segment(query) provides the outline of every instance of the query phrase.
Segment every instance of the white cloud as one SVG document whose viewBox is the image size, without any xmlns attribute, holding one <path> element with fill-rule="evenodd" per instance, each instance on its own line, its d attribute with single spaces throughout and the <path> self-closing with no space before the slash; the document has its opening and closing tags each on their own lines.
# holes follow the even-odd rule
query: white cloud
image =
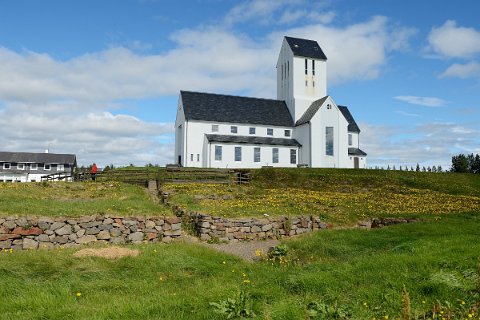
<svg viewBox="0 0 480 320">
<path fill-rule="evenodd" d="M 472 61 L 472 62 L 464 64 L 460 64 L 456 63 L 452 65 L 448 68 L 439 76 L 440 78 L 453 77 L 457 77 L 463 79 L 471 78 L 480 76 L 480 63 L 476 62 L 477 61 Z"/>
<path fill-rule="evenodd" d="M 408 37 L 401 36 L 400 28 L 392 28 L 385 17 L 375 17 L 367 21 L 343 27 L 328 26 L 318 23 L 272 33 L 259 40 L 253 40 L 249 37 L 221 27 L 202 27 L 177 31 L 170 36 L 175 45 L 172 50 L 159 54 L 148 54 L 121 47 L 114 47 L 103 51 L 84 54 L 65 61 L 58 60 L 47 54 L 28 51 L 16 52 L 7 48 L 0 48 L 0 144 L 4 150 L 21 151 L 41 151 L 50 146 L 51 152 L 76 153 L 80 163 L 96 162 L 100 164 L 123 164 L 168 163 L 173 161 L 172 123 L 150 123 L 134 117 L 112 113 L 121 98 L 130 100 L 177 95 L 180 89 L 247 95 L 269 98 L 275 97 L 276 59 L 284 34 L 318 40 L 328 57 L 328 79 L 329 85 L 378 77 L 387 61 L 387 53 L 408 43 Z M 264 8 L 256 7 L 255 12 L 267 15 L 277 6 L 266 0 Z M 394 46 L 390 39 L 400 39 Z M 141 50 L 143 43 L 136 43 Z"/>
<path fill-rule="evenodd" d="M 397 111 L 393 111 L 396 113 L 404 116 L 411 117 L 420 117 L 420 115 L 418 114 L 410 113 L 400 110 L 395 110 Z"/>
<path fill-rule="evenodd" d="M 394 98 L 398 100 L 406 102 L 406 103 L 418 105 L 429 107 L 439 107 L 443 106 L 447 104 L 447 101 L 444 100 L 439 98 L 433 97 L 408 96 L 395 96 Z"/>
<path fill-rule="evenodd" d="M 445 168 L 451 164 L 451 156 L 461 153 L 471 153 L 478 149 L 478 136 L 479 132 L 475 124 L 433 123 L 425 123 L 414 126 L 404 126 L 400 127 L 392 126 L 381 126 L 363 123 L 359 123 L 362 129 L 362 138 L 361 149 L 368 153 L 368 165 L 373 166 L 378 165 L 386 167 L 388 165 L 402 165 L 415 166 L 416 162 L 422 165 L 441 165 Z"/>
<path fill-rule="evenodd" d="M 269 23 L 272 19 L 274 12 L 281 8 L 286 4 L 292 1 L 284 0 L 249 0 L 242 3 L 232 8 L 225 18 L 225 22 L 228 24 L 231 24 L 253 20 L 256 20 L 256 22 L 265 23 Z"/>
<path fill-rule="evenodd" d="M 436 53 L 446 57 L 464 58 L 468 58 L 480 53 L 480 32 L 473 28 L 457 26 L 456 22 L 452 20 L 447 20 L 443 25 L 432 29 L 428 37 L 429 47 Z"/>
</svg>

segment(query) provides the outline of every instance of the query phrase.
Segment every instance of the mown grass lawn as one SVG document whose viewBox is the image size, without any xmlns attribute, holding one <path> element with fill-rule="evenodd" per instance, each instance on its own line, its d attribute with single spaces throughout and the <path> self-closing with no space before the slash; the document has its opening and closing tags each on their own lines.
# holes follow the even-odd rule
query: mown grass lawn
<svg viewBox="0 0 480 320">
<path fill-rule="evenodd" d="M 426 214 L 445 214 L 480 211 L 480 176 L 442 173 L 426 173 L 372 170 L 310 169 L 263 169 L 252 171 L 253 179 L 251 184 L 242 186 L 232 185 L 191 183 L 187 184 L 165 184 L 164 189 L 170 193 L 170 202 L 191 210 L 227 217 L 290 215 L 312 215 L 319 216 L 325 221 L 337 224 L 350 224 L 369 217 L 394 216 L 413 217 Z"/>
<path fill-rule="evenodd" d="M 216 314 L 209 303 L 236 297 L 243 287 L 250 295 L 254 313 L 260 319 L 313 319 L 312 307 L 317 310 L 317 319 L 333 319 L 335 312 L 346 315 L 350 319 L 398 319 L 402 314 L 402 291 L 405 286 L 409 294 L 412 319 L 428 319 L 432 317 L 433 306 L 437 305 L 437 316 L 441 311 L 446 319 L 478 319 L 478 315 L 470 309 L 479 301 L 480 279 L 479 268 L 480 244 L 480 215 L 476 214 L 446 215 L 429 221 L 369 230 L 327 230 L 285 241 L 289 249 L 288 263 L 279 265 L 268 262 L 248 263 L 231 256 L 215 252 L 196 244 L 181 243 L 136 246 L 142 252 L 137 258 L 127 257 L 113 262 L 99 258 L 75 258 L 73 249 L 45 251 L 0 252 L 0 319 L 225 319 L 225 315 Z M 330 314 L 322 313 L 324 305 Z"/>
<path fill-rule="evenodd" d="M 116 182 L 50 182 L 48 183 L 0 183 L 0 216 L 14 215 L 19 216 L 58 216 L 73 217 L 98 214 L 103 215 L 121 216 L 144 215 L 150 216 L 161 215 L 171 215 L 171 211 L 166 207 L 153 201 L 142 187 Z"/>
</svg>

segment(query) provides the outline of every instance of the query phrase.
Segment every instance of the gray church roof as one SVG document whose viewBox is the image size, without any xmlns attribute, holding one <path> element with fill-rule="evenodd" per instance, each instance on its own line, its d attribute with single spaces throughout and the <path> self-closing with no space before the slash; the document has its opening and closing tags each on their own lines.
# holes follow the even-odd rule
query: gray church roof
<svg viewBox="0 0 480 320">
<path fill-rule="evenodd" d="M 360 133 L 360 130 L 354 119 L 349 110 L 346 106 L 338 106 L 340 110 L 348 122 L 348 132 L 351 132 Z"/>
<path fill-rule="evenodd" d="M 0 152 L 0 162 L 15 163 L 36 163 L 59 164 L 68 164 L 72 165 L 76 163 L 76 156 L 73 154 L 64 154 L 42 153 L 16 152 Z"/>
<path fill-rule="evenodd" d="M 182 91 L 180 93 L 186 120 L 198 120 L 220 122 L 253 124 L 292 127 L 295 125 L 285 102 L 280 100 L 254 98 L 217 94 Z"/>
<path fill-rule="evenodd" d="M 327 60 L 326 56 L 316 41 L 304 39 L 296 38 L 285 36 L 285 38 L 290 47 L 293 52 L 294 56 L 298 56 L 315 59 Z"/>
<path fill-rule="evenodd" d="M 304 124 L 310 121 L 313 117 L 318 111 L 321 106 L 329 96 L 326 96 L 313 102 L 305 112 L 295 124 L 297 126 Z M 350 112 L 346 106 L 338 106 L 343 115 L 348 122 L 348 132 L 360 133 L 360 130 L 353 117 Z"/>
<path fill-rule="evenodd" d="M 313 102 L 305 112 L 295 124 L 297 126 L 304 124 L 310 121 L 328 97 L 329 96 L 326 96 L 322 98 Z"/>
<path fill-rule="evenodd" d="M 230 143 L 248 144 L 269 145 L 290 146 L 301 147 L 301 145 L 296 139 L 278 138 L 246 136 L 224 135 L 212 134 L 207 134 L 206 137 L 209 142 Z"/>
<path fill-rule="evenodd" d="M 358 148 L 348 148 L 348 153 L 351 157 L 352 155 L 355 156 L 367 156 L 367 153 L 366 153 L 360 149 Z"/>
</svg>

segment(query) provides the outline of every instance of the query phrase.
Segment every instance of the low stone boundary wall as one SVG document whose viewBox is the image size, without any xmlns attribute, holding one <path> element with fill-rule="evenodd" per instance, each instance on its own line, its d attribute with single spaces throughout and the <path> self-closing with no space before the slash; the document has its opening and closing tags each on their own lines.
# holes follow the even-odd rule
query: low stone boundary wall
<svg viewBox="0 0 480 320">
<path fill-rule="evenodd" d="M 0 249 L 27 249 L 69 247 L 92 243 L 117 244 L 151 242 L 169 242 L 176 238 L 181 236 L 181 219 L 177 217 L 121 217 L 123 218 L 104 216 L 88 216 L 76 218 L 58 218 L 42 217 L 34 218 L 14 217 L 0 218 Z"/>
<path fill-rule="evenodd" d="M 310 232 L 317 230 L 331 228 L 332 226 L 323 222 L 317 217 L 311 216 L 289 217 L 285 216 L 277 217 L 270 217 L 262 219 L 255 218 L 233 219 L 222 218 L 206 214 L 185 212 L 182 208 L 174 206 L 172 208 L 175 214 L 183 218 L 184 228 L 192 230 L 202 241 L 211 241 L 215 240 L 229 242 L 270 239 L 292 236 Z"/>
</svg>

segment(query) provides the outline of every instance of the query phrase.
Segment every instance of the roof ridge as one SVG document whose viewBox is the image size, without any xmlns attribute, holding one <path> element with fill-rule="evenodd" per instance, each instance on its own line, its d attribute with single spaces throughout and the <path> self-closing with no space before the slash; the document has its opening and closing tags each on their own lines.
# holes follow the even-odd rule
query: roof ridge
<svg viewBox="0 0 480 320">
<path fill-rule="evenodd" d="M 205 94 L 218 96 L 229 97 L 241 98 L 254 99 L 261 100 L 272 101 L 285 102 L 285 100 L 281 100 L 269 98 L 263 98 L 247 96 L 243 96 L 230 94 L 224 94 L 205 92 L 196 91 L 180 90 L 181 93 L 188 93 Z"/>
</svg>

